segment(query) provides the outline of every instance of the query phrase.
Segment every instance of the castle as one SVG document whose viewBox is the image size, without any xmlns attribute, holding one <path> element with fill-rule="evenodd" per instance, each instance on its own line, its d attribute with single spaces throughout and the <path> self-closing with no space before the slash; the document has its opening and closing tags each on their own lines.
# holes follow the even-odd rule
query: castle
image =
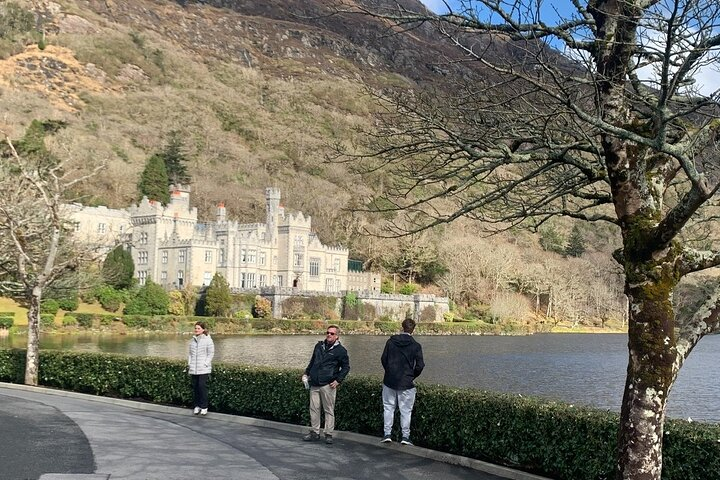
<svg viewBox="0 0 720 480">
<path fill-rule="evenodd" d="M 280 204 L 280 189 L 266 188 L 266 223 L 244 224 L 228 219 L 224 204 L 217 205 L 215 222 L 200 222 L 196 208 L 190 206 L 190 188 L 181 185 L 171 186 L 171 199 L 168 206 L 146 198 L 125 210 L 115 210 L 99 207 L 70 206 L 69 215 L 75 225 L 76 235 L 80 235 L 86 242 L 127 243 L 135 265 L 135 274 L 140 285 L 150 279 L 168 289 L 178 289 L 188 285 L 199 287 L 209 285 L 215 273 L 220 273 L 233 289 L 259 289 L 265 287 L 292 287 L 300 290 L 335 293 L 350 290 L 380 291 L 380 276 L 369 272 L 348 271 L 348 249 L 341 247 L 323 245 L 312 230 L 311 217 L 300 212 L 288 214 Z"/>
</svg>

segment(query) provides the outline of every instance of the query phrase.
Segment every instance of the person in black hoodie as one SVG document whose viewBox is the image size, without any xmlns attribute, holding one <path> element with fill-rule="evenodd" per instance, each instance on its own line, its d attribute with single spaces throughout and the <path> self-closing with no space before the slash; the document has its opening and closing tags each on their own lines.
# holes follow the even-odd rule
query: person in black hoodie
<svg viewBox="0 0 720 480">
<path fill-rule="evenodd" d="M 348 352 L 339 342 L 339 328 L 334 325 L 329 325 L 326 332 L 326 339 L 317 343 L 309 363 L 304 372 L 303 381 L 307 380 L 310 388 L 310 409 L 311 431 L 302 439 L 306 441 L 320 440 L 320 409 L 322 404 L 325 416 L 325 443 L 332 444 L 335 420 L 334 410 L 337 388 L 347 375 L 350 369 Z"/>
<path fill-rule="evenodd" d="M 396 407 L 399 407 L 402 439 L 400 444 L 407 445 L 413 445 L 410 439 L 410 429 L 411 417 L 416 395 L 414 380 L 420 375 L 424 368 L 422 347 L 412 336 L 416 324 L 414 320 L 407 318 L 402 323 L 403 332 L 392 336 L 388 339 L 381 357 L 381 361 L 385 371 L 383 380 L 382 395 L 384 410 L 384 436 L 381 442 L 386 443 L 392 442 L 391 435 Z"/>
</svg>

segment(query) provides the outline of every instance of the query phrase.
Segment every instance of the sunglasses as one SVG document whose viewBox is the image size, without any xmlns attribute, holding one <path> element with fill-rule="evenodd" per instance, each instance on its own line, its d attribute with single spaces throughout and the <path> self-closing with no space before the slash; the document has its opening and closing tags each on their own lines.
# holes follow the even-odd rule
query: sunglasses
<svg viewBox="0 0 720 480">
<path fill-rule="evenodd" d="M 333 336 L 337 335 L 337 332 L 332 332 L 328 331 L 327 330 L 326 335 L 333 335 Z"/>
</svg>

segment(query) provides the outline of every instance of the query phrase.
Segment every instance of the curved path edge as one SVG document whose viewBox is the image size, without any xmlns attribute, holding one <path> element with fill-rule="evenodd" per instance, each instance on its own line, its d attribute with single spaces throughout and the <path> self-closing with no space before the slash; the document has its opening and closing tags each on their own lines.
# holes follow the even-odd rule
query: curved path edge
<svg viewBox="0 0 720 480">
<path fill-rule="evenodd" d="M 393 443 L 380 445 L 380 439 L 376 437 L 347 431 L 335 431 L 334 437 L 362 444 L 402 451 L 403 453 L 451 465 L 455 465 L 486 473 L 511 480 L 550 480 L 549 478 L 470 458 L 416 446 L 403 446 Z M 115 398 L 99 396 L 49 388 L 40 386 L 36 387 L 18 384 L 0 382 L 0 387 L 7 389 L 55 395 L 68 398 L 73 398 L 159 413 L 187 416 L 188 409 L 186 408 Z M 271 429 L 300 434 L 306 433 L 308 427 L 248 417 L 213 412 L 212 416 L 228 423 Z M 47 474 L 42 476 L 42 480 L 58 480 L 72 477 L 56 474 Z M 71 478 L 95 479 L 108 478 L 104 475 L 91 474 L 87 475 L 76 475 Z"/>
</svg>

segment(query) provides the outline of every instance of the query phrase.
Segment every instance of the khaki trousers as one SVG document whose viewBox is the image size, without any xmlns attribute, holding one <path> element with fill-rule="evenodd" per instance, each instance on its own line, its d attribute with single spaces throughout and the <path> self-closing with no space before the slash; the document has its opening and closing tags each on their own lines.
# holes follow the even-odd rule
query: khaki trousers
<svg viewBox="0 0 720 480">
<path fill-rule="evenodd" d="M 334 431 L 335 423 L 334 411 L 337 389 L 333 389 L 328 385 L 320 387 L 311 386 L 310 391 L 310 403 L 309 410 L 310 414 L 311 430 L 317 434 L 320 434 L 321 420 L 320 410 L 322 405 L 325 417 L 325 426 L 324 431 L 325 435 L 332 435 Z"/>
</svg>

